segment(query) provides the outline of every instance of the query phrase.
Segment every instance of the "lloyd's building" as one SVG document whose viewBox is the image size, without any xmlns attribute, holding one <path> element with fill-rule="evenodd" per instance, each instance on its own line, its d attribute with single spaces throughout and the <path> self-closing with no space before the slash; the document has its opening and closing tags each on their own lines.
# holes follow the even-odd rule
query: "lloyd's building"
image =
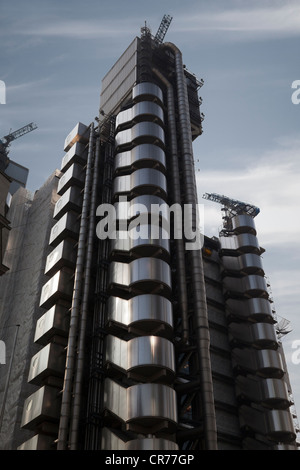
<svg viewBox="0 0 300 470">
<path fill-rule="evenodd" d="M 100 112 L 96 123 L 78 123 L 66 138 L 61 168 L 51 184 L 52 213 L 47 243 L 43 242 L 44 258 L 41 287 L 36 293 L 33 329 L 18 342 L 31 342 L 24 357 L 23 380 L 12 382 L 10 393 L 18 396 L 18 410 L 5 412 L 14 414 L 18 427 L 7 446 L 20 449 L 87 450 L 297 450 L 292 393 L 284 355 L 261 258 L 263 250 L 259 245 L 254 220 L 256 213 L 251 206 L 222 199 L 226 214 L 223 230 L 215 237 L 198 236 L 197 197 L 192 142 L 203 132 L 198 91 L 202 84 L 183 64 L 182 53 L 174 44 L 162 41 L 170 18 L 165 16 L 155 37 L 145 26 L 102 80 Z M 11 419 L 1 423 L 9 429 Z"/>
</svg>

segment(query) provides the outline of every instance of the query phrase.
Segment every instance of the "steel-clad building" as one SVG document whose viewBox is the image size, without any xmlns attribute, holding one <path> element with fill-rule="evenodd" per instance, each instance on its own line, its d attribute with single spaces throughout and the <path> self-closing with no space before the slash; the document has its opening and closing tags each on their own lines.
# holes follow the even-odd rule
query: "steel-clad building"
<svg viewBox="0 0 300 470">
<path fill-rule="evenodd" d="M 197 193 L 192 142 L 202 134 L 202 117 L 198 92 L 202 84 L 183 64 L 181 51 L 173 44 L 156 40 L 146 25 L 103 79 L 99 115 L 96 123 L 78 123 L 66 138 L 61 168 L 44 189 L 53 218 L 47 217 L 38 245 L 43 272 L 36 279 L 37 288 L 26 301 L 34 305 L 29 327 L 30 334 L 18 340 L 26 344 L 21 376 L 16 380 L 12 371 L 11 394 L 17 393 L 17 404 L 5 409 L 6 416 L 13 412 L 19 429 L 10 430 L 11 420 L 3 418 L 1 431 L 7 435 L 4 448 L 70 450 L 263 450 L 296 449 L 296 430 L 292 408 L 292 393 L 283 351 L 261 258 L 263 250 L 259 245 L 253 216 L 243 212 L 233 214 L 218 237 L 209 238 L 200 234 L 197 213 Z"/>
</svg>

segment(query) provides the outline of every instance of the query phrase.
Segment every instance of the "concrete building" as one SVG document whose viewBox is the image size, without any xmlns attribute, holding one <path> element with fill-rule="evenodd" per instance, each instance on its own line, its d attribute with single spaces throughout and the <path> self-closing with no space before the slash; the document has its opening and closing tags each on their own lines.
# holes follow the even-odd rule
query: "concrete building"
<svg viewBox="0 0 300 470">
<path fill-rule="evenodd" d="M 201 237 L 197 215 L 197 201 L 192 142 L 203 133 L 198 91 L 202 84 L 183 64 L 181 52 L 174 44 L 163 42 L 163 33 L 153 37 L 146 25 L 103 79 L 99 115 L 96 125 L 78 123 L 66 138 L 60 174 L 56 190 L 52 179 L 45 201 L 47 211 L 39 238 L 39 253 L 36 268 L 36 283 L 31 287 L 33 309 L 26 308 L 29 323 L 27 337 L 21 339 L 26 349 L 20 377 L 26 378 L 26 386 L 10 385 L 12 392 L 17 394 L 18 418 L 3 420 L 7 448 L 68 450 L 256 450 L 296 449 L 296 431 L 292 413 L 291 387 L 266 282 L 253 216 L 246 211 L 228 212 L 223 231 L 215 238 Z M 5 307 L 8 298 L 12 299 L 11 310 L 19 304 L 13 291 L 4 296 Z M 35 208 L 37 220 L 43 209 L 41 204 Z M 11 430 L 12 422 L 21 428 Z M 6 412 L 9 417 L 13 405 Z"/>
</svg>

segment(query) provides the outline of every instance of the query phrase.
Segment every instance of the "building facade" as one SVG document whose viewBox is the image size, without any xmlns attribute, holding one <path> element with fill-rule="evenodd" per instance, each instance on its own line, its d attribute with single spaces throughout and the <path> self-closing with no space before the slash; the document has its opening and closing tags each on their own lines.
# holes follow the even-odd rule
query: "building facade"
<svg viewBox="0 0 300 470">
<path fill-rule="evenodd" d="M 181 51 L 173 44 L 156 41 L 146 26 L 103 79 L 98 122 L 86 125 L 79 122 L 67 137 L 56 192 L 58 198 L 53 208 L 53 219 L 47 244 L 42 287 L 38 289 L 39 301 L 34 314 L 35 321 L 33 342 L 38 350 L 28 360 L 26 381 L 33 389 L 19 406 L 23 410 L 20 428 L 26 438 L 12 438 L 9 445 L 20 449 L 87 450 L 215 450 L 296 449 L 296 432 L 292 412 L 291 387 L 265 278 L 253 216 L 244 213 L 233 215 L 230 226 L 213 239 L 200 235 L 197 208 L 197 193 L 193 155 L 193 141 L 203 132 L 198 91 L 202 84 L 183 64 Z"/>
</svg>

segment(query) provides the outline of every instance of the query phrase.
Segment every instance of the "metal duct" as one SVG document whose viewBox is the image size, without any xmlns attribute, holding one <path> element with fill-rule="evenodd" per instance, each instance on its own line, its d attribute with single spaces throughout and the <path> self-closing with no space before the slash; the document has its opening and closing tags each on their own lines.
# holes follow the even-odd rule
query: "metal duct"
<svg viewBox="0 0 300 470">
<path fill-rule="evenodd" d="M 75 274 L 73 294 L 70 316 L 70 323 L 65 372 L 64 382 L 64 386 L 62 394 L 62 399 L 61 414 L 59 426 L 57 449 L 62 450 L 67 449 L 68 433 L 72 396 L 73 378 L 75 368 L 77 339 L 82 285 L 85 259 L 85 249 L 88 227 L 88 219 L 90 203 L 90 191 L 92 176 L 93 145 L 94 141 L 94 124 L 90 123 L 90 130 L 88 154 L 85 183 L 84 188 L 82 212 L 81 217 L 78 245 L 77 260 Z"/>
<path fill-rule="evenodd" d="M 213 450 L 217 449 L 217 433 L 212 376 L 211 371 L 210 346 L 210 340 L 206 299 L 205 284 L 201 251 L 197 250 L 190 250 L 189 255 L 194 296 L 194 309 L 195 331 L 196 335 L 199 360 L 199 371 L 202 382 L 201 395 L 202 393 L 202 405 L 204 424 L 204 432 L 206 447 L 207 450 Z M 183 177 L 185 185 L 184 189 L 185 197 L 185 203 L 193 205 L 193 212 L 191 215 L 193 223 L 193 230 L 200 230 L 196 225 L 196 216 L 197 192 L 195 177 L 192 144 L 192 139 L 189 112 L 189 107 L 186 80 L 184 73 L 181 51 L 174 44 L 170 43 L 165 43 L 162 47 L 171 49 L 175 55 L 175 60 L 179 114 L 179 126 L 181 141 Z"/>
</svg>

